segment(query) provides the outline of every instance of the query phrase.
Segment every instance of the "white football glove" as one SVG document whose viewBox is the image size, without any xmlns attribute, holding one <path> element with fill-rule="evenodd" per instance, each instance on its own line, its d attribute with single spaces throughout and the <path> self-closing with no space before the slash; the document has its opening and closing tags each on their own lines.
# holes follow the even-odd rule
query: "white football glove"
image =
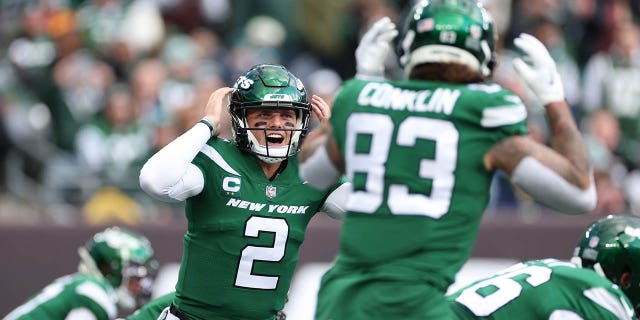
<svg viewBox="0 0 640 320">
<path fill-rule="evenodd" d="M 395 24 L 391 21 L 389 17 L 383 17 L 374 23 L 370 29 L 363 35 L 355 52 L 356 64 L 356 77 L 363 79 L 384 79 L 385 59 L 391 47 L 391 42 L 398 34 Z"/>
<path fill-rule="evenodd" d="M 565 99 L 563 87 L 560 76 L 556 68 L 556 65 L 543 43 L 533 36 L 522 32 L 518 37 L 514 39 L 514 44 L 524 53 L 524 57 L 513 59 L 513 66 L 515 70 L 537 97 L 544 106 L 553 102 L 563 101 Z"/>
</svg>

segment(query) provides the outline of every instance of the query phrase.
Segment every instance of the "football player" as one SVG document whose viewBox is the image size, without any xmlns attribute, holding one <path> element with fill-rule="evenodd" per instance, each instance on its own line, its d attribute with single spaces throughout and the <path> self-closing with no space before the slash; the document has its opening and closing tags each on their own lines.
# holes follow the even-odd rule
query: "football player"
<svg viewBox="0 0 640 320">
<path fill-rule="evenodd" d="M 640 218 L 626 215 L 610 215 L 593 223 L 583 234 L 575 250 L 571 263 L 552 259 L 531 261 L 520 263 L 494 275 L 475 282 L 457 291 L 448 297 L 452 308 L 458 319 L 513 319 L 515 314 L 520 319 L 567 319 L 571 320 L 586 319 L 606 320 L 637 319 L 634 310 L 640 302 Z"/>
<path fill-rule="evenodd" d="M 522 33 L 514 42 L 524 55 L 513 62 L 516 70 L 544 105 L 553 140 L 549 148 L 528 136 L 526 108 L 519 97 L 499 85 L 488 81 L 495 66 L 495 32 L 491 17 L 476 0 L 434 0 L 418 2 L 408 14 L 398 42 L 398 56 L 407 80 L 389 81 L 384 79 L 384 57 L 398 31 L 387 17 L 376 22 L 363 37 L 356 52 L 357 68 L 356 77 L 344 83 L 335 100 L 331 120 L 332 136 L 301 165 L 301 177 L 319 189 L 329 187 L 344 173 L 354 187 L 346 206 L 339 252 L 333 266 L 322 278 L 316 311 L 316 319 L 448 319 L 453 316 L 445 300 L 445 292 L 468 257 L 475 241 L 481 218 L 489 200 L 490 183 L 496 170 L 504 171 L 515 184 L 543 203 L 563 213 L 577 214 L 591 211 L 597 202 L 586 148 L 563 94 L 563 88 L 555 64 L 545 47 L 534 37 Z"/>
<path fill-rule="evenodd" d="M 142 188 L 151 195 L 167 201 L 186 201 L 185 210 L 188 225 L 175 297 L 166 318 L 175 319 L 275 319 L 284 305 L 307 225 L 317 211 L 340 215 L 349 184 L 334 185 L 326 191 L 318 191 L 299 178 L 297 155 L 307 134 L 310 113 L 314 112 L 321 121 L 328 118 L 331 111 L 325 101 L 314 95 L 309 103 L 303 83 L 283 66 L 263 64 L 254 67 L 237 79 L 234 88 L 220 88 L 213 92 L 204 111 L 205 117 L 192 128 L 152 156 L 141 170 L 140 181 Z M 233 140 L 217 138 L 222 111 L 228 108 L 232 122 Z"/>
<path fill-rule="evenodd" d="M 58 278 L 33 297 L 6 316 L 3 320 L 60 320 L 108 320 L 115 319 L 119 311 L 130 311 L 147 302 L 150 297 L 154 278 L 158 269 L 158 263 L 154 256 L 154 252 L 148 239 L 139 233 L 119 227 L 111 227 L 94 235 L 84 246 L 79 248 L 80 263 L 78 272 Z"/>
</svg>

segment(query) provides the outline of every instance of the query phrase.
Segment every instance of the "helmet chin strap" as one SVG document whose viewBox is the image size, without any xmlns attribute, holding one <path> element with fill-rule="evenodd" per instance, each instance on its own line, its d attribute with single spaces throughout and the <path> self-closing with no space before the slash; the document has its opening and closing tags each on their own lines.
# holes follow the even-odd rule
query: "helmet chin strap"
<svg viewBox="0 0 640 320">
<path fill-rule="evenodd" d="M 80 262 L 78 268 L 79 272 L 93 276 L 101 279 L 105 279 L 103 274 L 100 271 L 98 267 L 86 248 L 81 247 L 77 249 L 80 257 Z"/>
<path fill-rule="evenodd" d="M 604 277 L 606 277 L 605 273 L 600 264 L 601 263 L 596 263 L 593 265 L 593 269 L 599 274 Z"/>
<path fill-rule="evenodd" d="M 606 277 L 605 273 L 600 264 L 600 263 L 597 262 L 593 264 L 593 270 L 600 275 L 604 277 Z M 570 261 L 571 262 L 583 268 L 584 268 L 581 257 L 575 256 L 571 258 Z"/>
</svg>

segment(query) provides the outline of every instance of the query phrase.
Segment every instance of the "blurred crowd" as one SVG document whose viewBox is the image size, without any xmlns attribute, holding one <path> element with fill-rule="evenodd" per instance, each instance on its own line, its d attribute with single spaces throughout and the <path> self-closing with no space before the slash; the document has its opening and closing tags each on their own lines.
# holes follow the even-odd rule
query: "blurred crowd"
<svg viewBox="0 0 640 320">
<path fill-rule="evenodd" d="M 407 0 L 1 0 L 0 13 L 0 223 L 49 221 L 64 224 L 82 221 L 92 224 L 121 223 L 166 223 L 182 214 L 181 206 L 154 201 L 138 187 L 138 171 L 149 156 L 197 122 L 210 93 L 219 86 L 232 85 L 236 77 L 257 63 L 281 63 L 301 77 L 309 92 L 330 100 L 342 82 L 355 74 L 354 52 L 360 36 L 373 22 L 385 15 L 398 22 L 414 1 Z M 523 97 L 528 107 L 531 134 L 545 142 L 548 135 L 542 107 L 514 74 L 509 63 L 517 53 L 511 40 L 523 31 L 534 35 L 547 45 L 560 70 L 568 100 L 587 141 L 594 168 L 599 200 L 596 214 L 621 212 L 640 213 L 640 0 L 484 0 L 495 20 L 499 31 L 498 64 L 494 79 Z M 491 211 L 530 214 L 545 211 L 498 174 L 494 183 Z M 387 61 L 388 77 L 399 77 L 399 68 L 392 54 Z M 222 135 L 231 136 L 228 125 Z"/>
</svg>

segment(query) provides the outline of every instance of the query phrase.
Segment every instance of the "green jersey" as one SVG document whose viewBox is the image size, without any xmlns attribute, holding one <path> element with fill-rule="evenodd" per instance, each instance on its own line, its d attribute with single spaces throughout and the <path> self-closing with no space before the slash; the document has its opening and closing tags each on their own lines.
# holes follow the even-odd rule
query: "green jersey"
<svg viewBox="0 0 640 320">
<path fill-rule="evenodd" d="M 333 266 L 322 278 L 315 315 L 317 320 L 342 319 L 452 319 L 453 315 L 445 300 L 445 291 L 469 255 L 474 243 L 481 217 L 489 199 L 489 189 L 493 174 L 485 169 L 483 157 L 493 145 L 507 137 L 526 133 L 526 110 L 518 96 L 496 84 L 476 84 L 462 85 L 431 81 L 376 82 L 355 79 L 345 82 L 334 102 L 331 120 L 334 138 L 344 157 L 345 174 L 352 183 L 353 191 L 349 196 L 342 228 L 339 253 Z"/>
<path fill-rule="evenodd" d="M 117 296 L 111 286 L 104 280 L 80 273 L 75 273 L 57 279 L 46 287 L 39 293 L 7 315 L 3 320 L 54 320 L 65 319 L 69 316 L 75 316 L 74 319 L 98 320 L 116 319 L 117 311 Z"/>
<path fill-rule="evenodd" d="M 550 259 L 517 264 L 495 275 L 475 282 L 449 296 L 450 304 L 458 319 L 532 319 L 596 319 L 601 320 L 636 319 L 631 303 L 617 285 L 590 269 L 581 268 L 571 263 Z"/>
<path fill-rule="evenodd" d="M 170 306 L 175 296 L 175 292 L 171 292 L 159 297 L 154 299 L 148 303 L 131 315 L 125 318 L 127 320 L 156 320 L 164 309 Z"/>
<path fill-rule="evenodd" d="M 509 136 L 526 134 L 526 108 L 516 95 L 496 84 L 457 84 L 429 81 L 375 82 L 353 79 L 345 83 L 335 100 L 331 120 L 335 139 L 344 156 L 346 175 L 353 184 L 353 192 L 349 198 L 342 229 L 340 251 L 334 268 L 348 270 L 356 269 L 367 270 L 368 275 L 384 279 L 414 279 L 427 282 L 444 293 L 467 258 L 474 244 L 480 220 L 489 200 L 489 189 L 493 174 L 485 169 L 482 156 L 496 143 Z"/>
<path fill-rule="evenodd" d="M 192 319 L 273 319 L 284 306 L 293 273 L 297 264 L 299 247 L 303 242 L 307 225 L 312 217 L 321 207 L 329 192 L 316 190 L 301 180 L 298 174 L 298 162 L 295 157 L 289 158 L 285 168 L 272 180 L 266 178 L 255 156 L 241 152 L 231 141 L 220 139 L 211 139 L 192 162 L 202 171 L 205 181 L 204 188 L 200 194 L 187 199 L 185 209 L 189 228 L 184 238 L 184 249 L 174 303 L 180 312 Z"/>
</svg>

